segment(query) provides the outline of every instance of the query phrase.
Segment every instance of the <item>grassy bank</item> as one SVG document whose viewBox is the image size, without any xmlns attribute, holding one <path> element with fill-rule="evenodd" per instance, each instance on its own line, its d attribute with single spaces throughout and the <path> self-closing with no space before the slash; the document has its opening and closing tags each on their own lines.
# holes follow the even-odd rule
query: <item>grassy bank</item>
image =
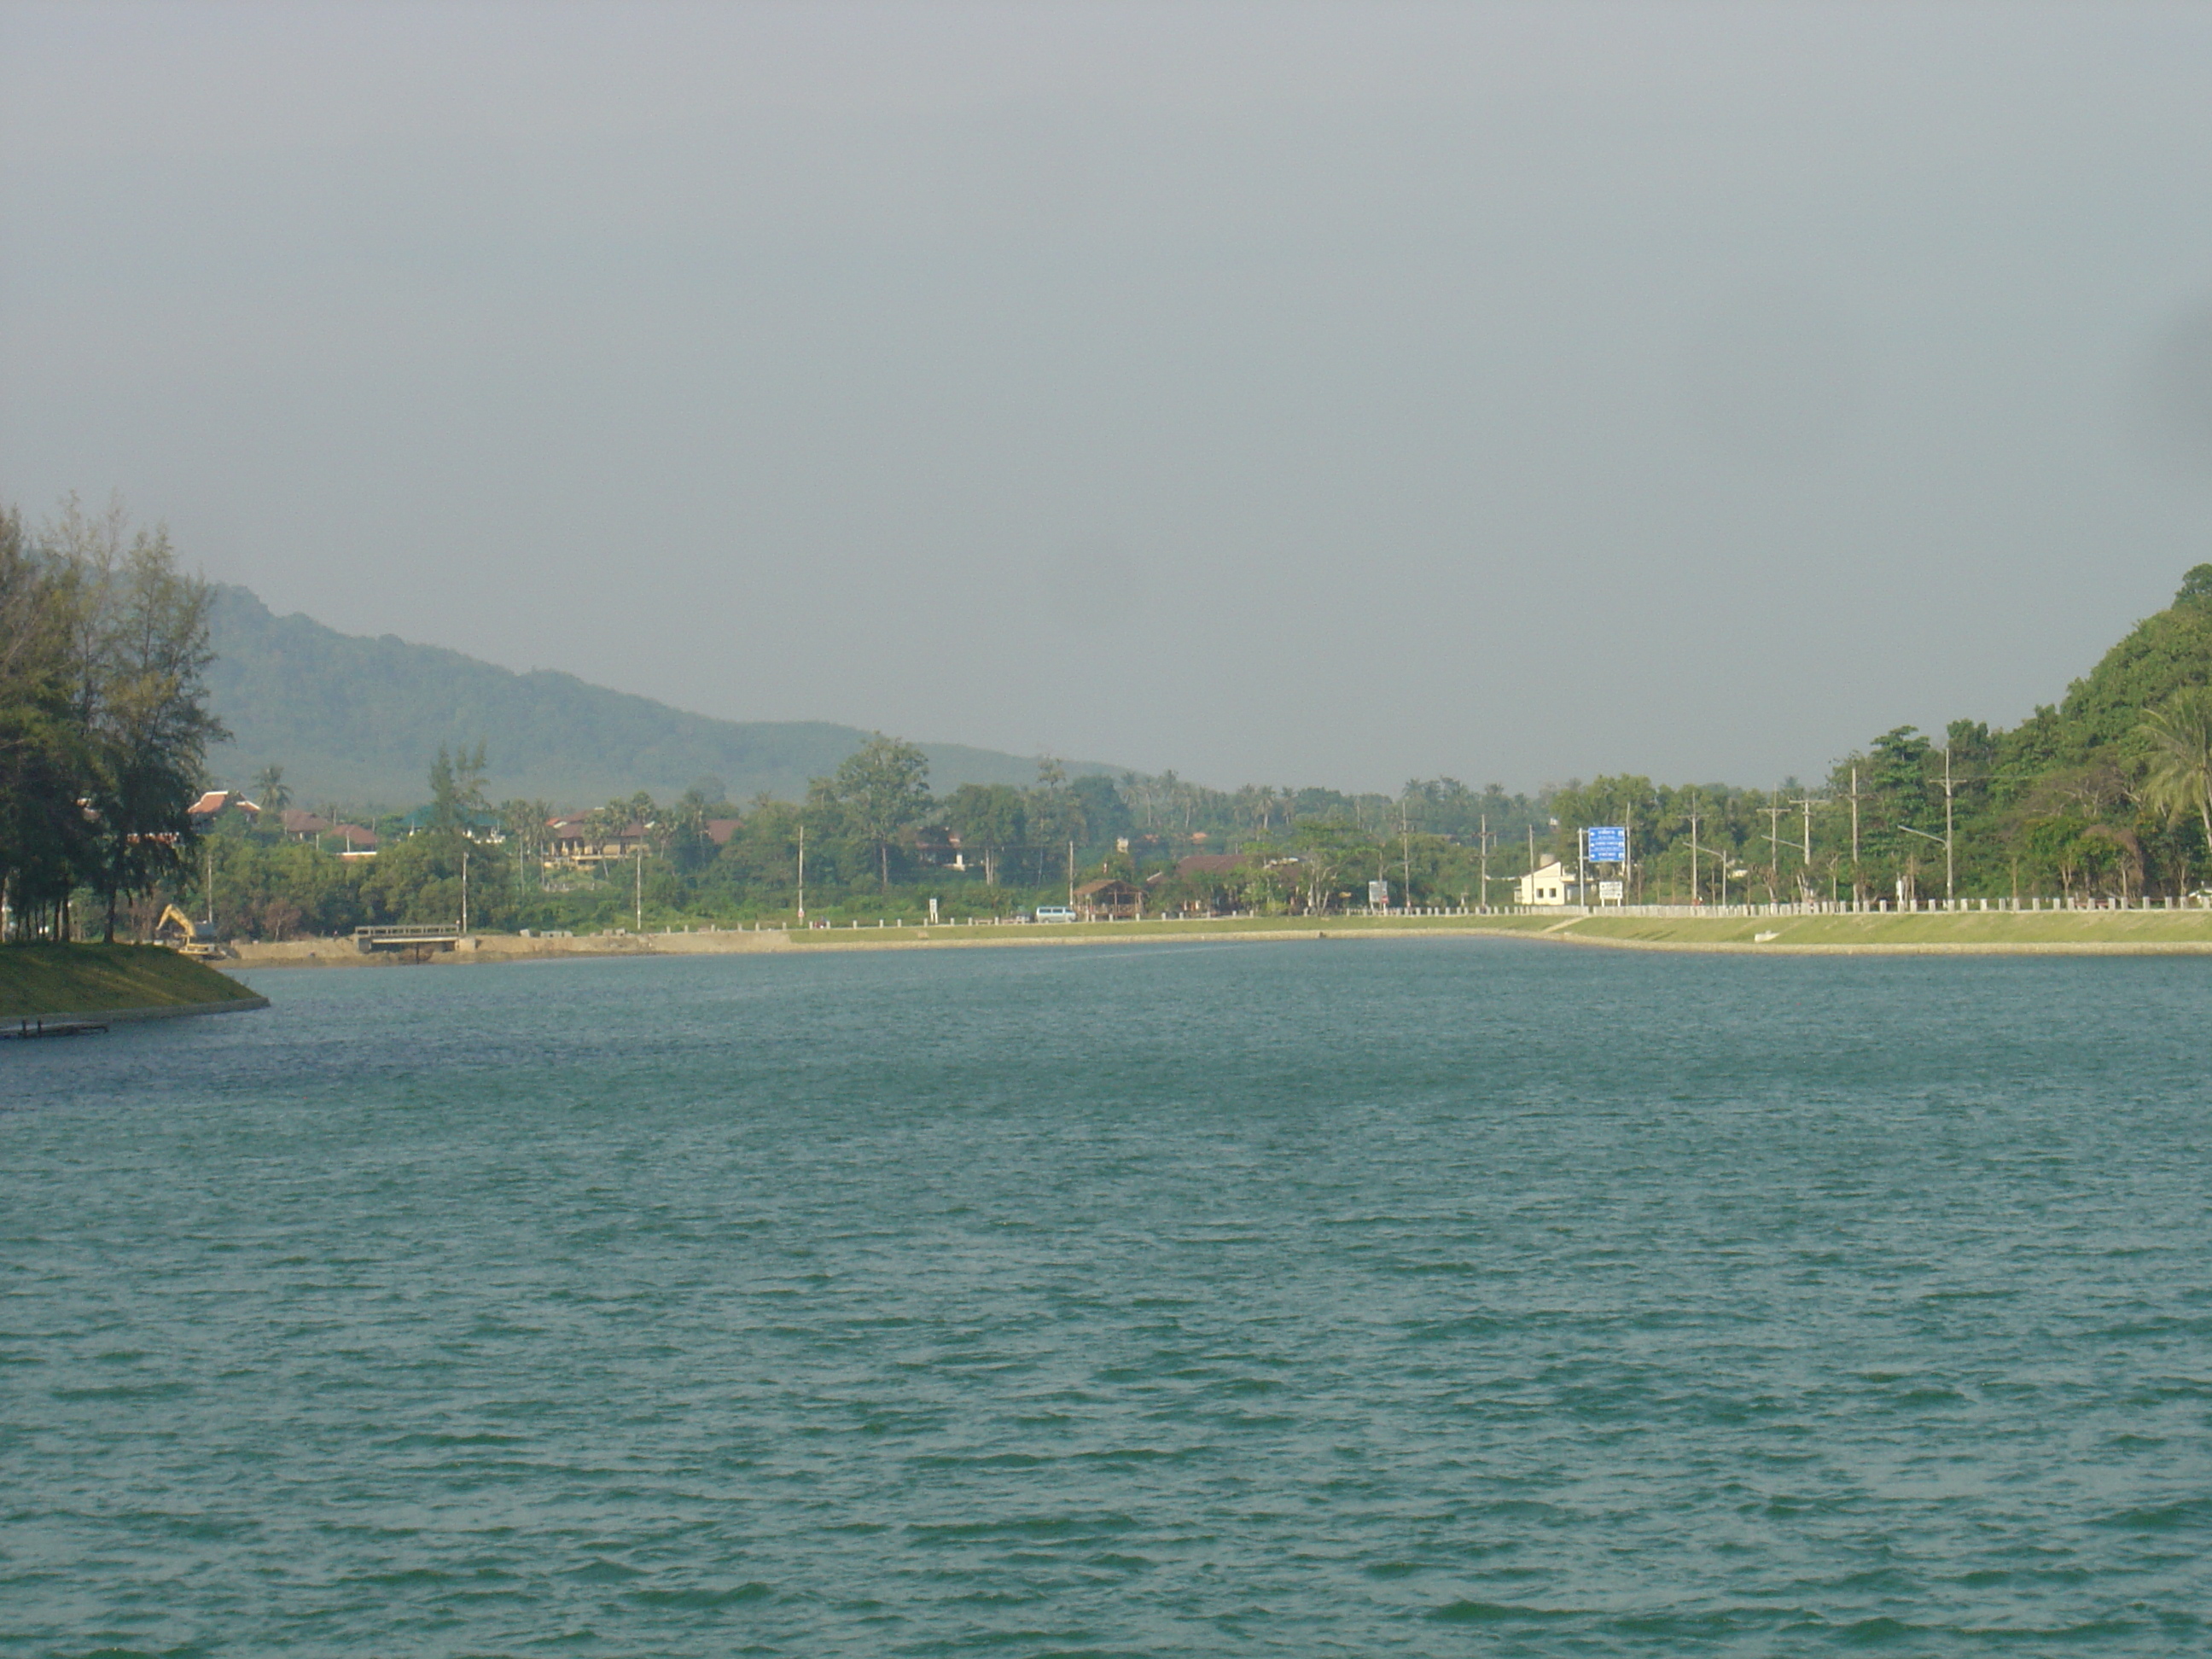
<svg viewBox="0 0 2212 1659">
<path fill-rule="evenodd" d="M 532 957 L 747 953 L 767 951 L 1021 947 L 1185 940 L 1346 939 L 1487 935 L 1635 949 L 1791 953 L 1796 951 L 1849 953 L 2033 952 L 2047 953 L 2212 952 L 2212 912 L 2102 911 L 1737 917 L 1534 915 L 1389 917 L 1246 917 L 1110 923 L 977 926 L 948 924 L 629 933 L 539 939 L 492 934 L 472 938 L 460 952 L 430 954 L 434 965 L 483 964 Z M 346 939 L 238 947 L 245 966 L 411 966 L 403 955 L 363 956 Z"/>
<path fill-rule="evenodd" d="M 63 1012 L 94 1012 L 126 1008 L 170 1007 L 253 999 L 254 993 L 220 972 L 167 949 L 151 945 L 81 944 L 0 945 L 0 1018 L 11 1020 Z"/>
<path fill-rule="evenodd" d="M 1160 938 L 1426 936 L 1458 933 L 1517 935 L 1616 946 L 1699 950 L 1881 951 L 2212 951 L 2212 911 L 1981 912 L 1754 917 L 1568 916 L 1533 915 L 1450 917 L 1283 917 L 1036 926 L 1016 928 L 898 927 L 798 930 L 789 935 L 793 945 L 817 948 L 865 948 L 877 945 L 1039 944 Z"/>
<path fill-rule="evenodd" d="M 792 929 L 788 936 L 793 945 L 833 949 L 904 944 L 1000 945 L 1185 938 L 1267 937 L 1311 939 L 1321 933 L 1334 938 L 1363 934 L 1423 935 L 1441 933 L 1540 933 L 1557 920 L 1546 916 L 1492 916 L 1477 917 L 1284 916 L 969 927 L 955 924 Z"/>
<path fill-rule="evenodd" d="M 1590 942 L 1674 948 L 1812 949 L 1884 951 L 2065 951 L 2212 950 L 2212 911 L 1978 912 L 1725 918 L 1589 917 L 1560 929 L 1559 935 Z"/>
</svg>

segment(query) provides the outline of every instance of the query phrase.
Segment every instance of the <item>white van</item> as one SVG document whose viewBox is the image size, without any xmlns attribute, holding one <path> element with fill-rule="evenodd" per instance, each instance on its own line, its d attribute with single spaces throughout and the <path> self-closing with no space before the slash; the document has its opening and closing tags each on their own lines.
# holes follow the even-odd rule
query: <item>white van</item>
<svg viewBox="0 0 2212 1659">
<path fill-rule="evenodd" d="M 1073 923 L 1078 919 L 1073 908 L 1063 906 L 1038 906 L 1034 912 L 1034 920 L 1039 923 Z"/>
</svg>

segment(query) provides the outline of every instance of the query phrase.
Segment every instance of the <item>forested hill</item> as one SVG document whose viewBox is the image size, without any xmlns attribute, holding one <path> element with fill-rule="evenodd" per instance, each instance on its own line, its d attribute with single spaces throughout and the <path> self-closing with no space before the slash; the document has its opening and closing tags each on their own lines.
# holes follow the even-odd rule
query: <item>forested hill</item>
<svg viewBox="0 0 2212 1659">
<path fill-rule="evenodd" d="M 1645 894 L 1787 900 L 2064 897 L 2069 901 L 2174 897 L 2212 890 L 2212 564 L 2190 569 L 2171 605 L 2142 620 L 2057 702 L 2008 731 L 1960 719 L 1934 736 L 1900 726 L 1835 762 L 1823 786 L 1767 792 L 1717 784 L 1666 786 L 1638 775 L 1604 776 L 1549 792 L 1540 806 L 1557 828 L 1548 852 L 1571 862 L 1583 826 L 1626 823 L 1642 854 L 1636 871 Z"/>
<path fill-rule="evenodd" d="M 2146 748 L 2142 723 L 2145 711 L 2159 707 L 2180 689 L 2212 682 L 2212 565 L 2200 565 L 2189 572 L 2172 605 L 2146 618 L 2110 649 L 2087 676 L 2073 682 L 2061 704 L 2038 708 L 2028 721 L 1996 738 L 2004 770 L 2014 777 L 2102 763 L 2130 769 L 2140 765 Z"/>
<path fill-rule="evenodd" d="M 645 791 L 667 799 L 706 778 L 720 779 L 727 798 L 742 802 L 760 793 L 798 799 L 811 778 L 828 775 L 870 734 L 827 722 L 734 722 L 702 716 L 546 670 L 521 674 L 440 647 L 342 634 L 301 614 L 278 617 L 246 587 L 217 588 L 210 641 L 217 655 L 207 675 L 215 709 L 234 736 L 209 757 L 215 777 L 242 787 L 266 765 L 281 765 L 295 800 L 398 806 L 423 799 L 427 769 L 438 748 L 488 745 L 492 793 L 581 807 Z M 926 744 L 933 787 L 941 793 L 966 782 L 1030 785 L 1036 776 L 1036 760 L 957 744 Z M 1106 771 L 1096 764 L 1070 764 L 1071 774 Z"/>
</svg>

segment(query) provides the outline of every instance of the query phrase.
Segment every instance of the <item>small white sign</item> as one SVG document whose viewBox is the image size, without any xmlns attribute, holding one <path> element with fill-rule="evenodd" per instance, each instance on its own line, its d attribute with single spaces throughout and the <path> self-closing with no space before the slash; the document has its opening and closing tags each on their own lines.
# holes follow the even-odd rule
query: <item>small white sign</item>
<svg viewBox="0 0 2212 1659">
<path fill-rule="evenodd" d="M 1390 887 L 1387 880 L 1371 880 L 1369 884 L 1369 903 L 1371 908 L 1388 908 L 1390 900 Z"/>
<path fill-rule="evenodd" d="M 1624 883 L 1620 880 L 1601 880 L 1597 884 L 1601 902 L 1620 902 L 1624 897 Z"/>
</svg>

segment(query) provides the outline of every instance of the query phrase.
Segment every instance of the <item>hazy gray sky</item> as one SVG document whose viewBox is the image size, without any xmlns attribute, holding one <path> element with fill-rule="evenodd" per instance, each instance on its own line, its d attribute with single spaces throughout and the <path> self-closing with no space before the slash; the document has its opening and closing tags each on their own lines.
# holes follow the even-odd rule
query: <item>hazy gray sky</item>
<svg viewBox="0 0 2212 1659">
<path fill-rule="evenodd" d="M 1393 787 L 1413 774 L 1523 786 L 1608 769 L 1769 783 L 1903 722 L 2020 719 L 2212 556 L 2212 7 L 2188 6 L 1199 5 L 0 5 L 0 493 L 39 513 L 71 488 L 167 520 L 189 560 L 339 628 L 443 643 L 517 667 L 554 666 L 717 715 L 805 719 L 1240 781 Z"/>
</svg>

